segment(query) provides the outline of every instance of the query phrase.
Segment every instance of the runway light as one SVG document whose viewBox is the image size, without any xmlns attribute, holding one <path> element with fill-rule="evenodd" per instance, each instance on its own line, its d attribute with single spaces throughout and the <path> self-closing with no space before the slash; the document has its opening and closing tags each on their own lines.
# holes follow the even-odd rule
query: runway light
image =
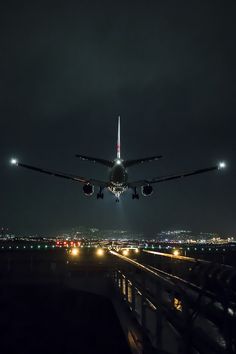
<svg viewBox="0 0 236 354">
<path fill-rule="evenodd" d="M 130 250 L 126 249 L 122 251 L 122 253 L 124 256 L 128 256 L 129 255 L 129 251 Z"/>
<path fill-rule="evenodd" d="M 74 256 L 78 256 L 79 252 L 78 248 L 73 248 L 71 251 L 71 255 Z"/>
<path fill-rule="evenodd" d="M 104 255 L 104 250 L 102 248 L 98 248 L 96 251 L 97 256 L 101 257 L 102 256 Z"/>
<path fill-rule="evenodd" d="M 180 251 L 176 249 L 173 251 L 173 255 L 175 256 L 179 256 L 180 255 Z"/>
<path fill-rule="evenodd" d="M 226 168 L 226 163 L 223 161 L 218 164 L 218 169 L 222 169 Z"/>
<path fill-rule="evenodd" d="M 18 160 L 16 158 L 12 158 L 10 161 L 11 164 L 13 165 L 17 165 L 18 164 Z"/>
</svg>

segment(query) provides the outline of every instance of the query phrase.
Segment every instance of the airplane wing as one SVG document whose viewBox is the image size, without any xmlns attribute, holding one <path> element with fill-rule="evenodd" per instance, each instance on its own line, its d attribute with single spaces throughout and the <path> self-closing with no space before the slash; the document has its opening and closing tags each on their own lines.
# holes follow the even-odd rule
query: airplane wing
<svg viewBox="0 0 236 354">
<path fill-rule="evenodd" d="M 71 180 L 85 184 L 90 183 L 94 185 L 106 187 L 107 186 L 107 182 L 101 181 L 94 179 L 90 179 L 83 177 L 75 175 L 62 172 L 45 169 L 38 167 L 22 163 L 18 162 L 11 163 L 13 164 L 27 169 L 28 169 L 43 173 L 50 175 L 67 179 Z"/>
<path fill-rule="evenodd" d="M 125 167 L 129 167 L 134 165 L 141 164 L 147 162 L 149 162 L 157 160 L 163 157 L 162 155 L 156 155 L 158 156 L 154 156 L 138 159 L 124 161 L 124 163 L 123 163 Z"/>
<path fill-rule="evenodd" d="M 90 161 L 95 163 L 99 163 L 109 167 L 112 167 L 113 164 L 112 161 L 107 160 L 99 158 L 93 157 L 91 157 L 83 155 L 76 154 L 75 156 L 82 160 L 85 160 Z"/>
<path fill-rule="evenodd" d="M 149 180 L 143 179 L 145 180 L 133 181 L 135 182 L 128 183 L 128 185 L 130 188 L 139 187 L 144 186 L 142 185 L 157 183 L 168 181 L 176 179 L 180 179 L 186 177 L 199 174 L 208 172 L 220 169 L 223 168 L 217 165 L 218 166 L 214 166 L 207 168 L 201 169 L 189 171 L 190 172 L 185 172 L 177 174 L 164 176 L 157 177 Z"/>
</svg>

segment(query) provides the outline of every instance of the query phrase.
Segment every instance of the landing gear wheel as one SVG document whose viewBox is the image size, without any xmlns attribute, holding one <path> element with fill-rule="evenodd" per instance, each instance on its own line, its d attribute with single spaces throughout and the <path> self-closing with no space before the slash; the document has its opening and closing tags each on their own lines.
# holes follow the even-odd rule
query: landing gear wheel
<svg viewBox="0 0 236 354">
<path fill-rule="evenodd" d="M 137 193 L 137 189 L 135 186 L 133 189 L 134 194 L 133 192 L 132 197 L 132 199 L 139 199 L 139 194 Z"/>
<path fill-rule="evenodd" d="M 116 202 L 118 203 L 119 202 L 119 198 L 116 198 Z"/>
<path fill-rule="evenodd" d="M 97 193 L 97 199 L 103 199 L 104 195 L 103 193 Z"/>
</svg>

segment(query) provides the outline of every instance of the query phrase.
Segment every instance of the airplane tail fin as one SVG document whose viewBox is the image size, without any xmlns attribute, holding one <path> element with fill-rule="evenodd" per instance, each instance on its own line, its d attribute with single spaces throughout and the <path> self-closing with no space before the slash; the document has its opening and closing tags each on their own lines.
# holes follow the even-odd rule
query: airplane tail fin
<svg viewBox="0 0 236 354">
<path fill-rule="evenodd" d="M 117 158 L 120 159 L 120 155 L 121 157 L 120 152 L 120 116 L 118 116 L 118 128 L 117 143 Z"/>
</svg>

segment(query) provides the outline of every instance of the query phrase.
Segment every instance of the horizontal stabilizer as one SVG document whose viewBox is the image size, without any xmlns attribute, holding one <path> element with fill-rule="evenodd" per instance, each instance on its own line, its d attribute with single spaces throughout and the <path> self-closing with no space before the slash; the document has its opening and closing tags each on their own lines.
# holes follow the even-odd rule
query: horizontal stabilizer
<svg viewBox="0 0 236 354">
<path fill-rule="evenodd" d="M 81 159 L 81 160 L 85 160 L 104 165 L 108 167 L 112 167 L 113 163 L 111 161 L 99 158 L 91 157 L 83 155 L 80 155 L 76 154 L 75 156 Z"/>
<path fill-rule="evenodd" d="M 143 158 L 140 159 L 130 160 L 125 161 L 124 164 L 125 167 L 129 167 L 134 165 L 141 164 L 147 162 L 149 162 L 157 160 L 163 157 L 162 155 L 157 155 L 159 156 L 155 156 Z"/>
</svg>

